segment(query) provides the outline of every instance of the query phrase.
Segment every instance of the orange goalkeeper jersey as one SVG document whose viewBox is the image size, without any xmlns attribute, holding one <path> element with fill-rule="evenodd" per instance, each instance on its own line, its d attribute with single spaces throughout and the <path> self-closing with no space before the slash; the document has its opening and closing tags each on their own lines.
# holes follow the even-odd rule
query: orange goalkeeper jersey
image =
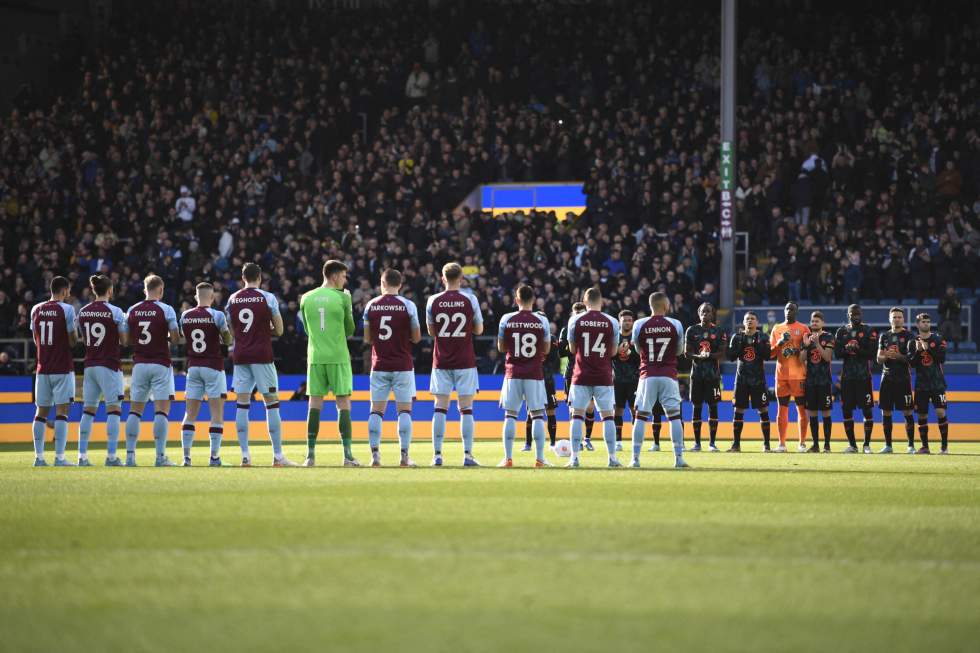
<svg viewBox="0 0 980 653">
<path fill-rule="evenodd" d="M 805 379 L 806 375 L 805 363 L 800 360 L 798 354 L 802 348 L 804 335 L 810 333 L 809 327 L 797 321 L 791 324 L 779 323 L 773 329 L 770 335 L 771 356 L 776 359 L 776 380 L 800 380 Z M 782 351 L 787 348 L 791 348 L 796 351 L 791 356 L 785 356 Z M 787 331 L 791 336 L 787 343 L 781 343 L 783 335 Z"/>
</svg>

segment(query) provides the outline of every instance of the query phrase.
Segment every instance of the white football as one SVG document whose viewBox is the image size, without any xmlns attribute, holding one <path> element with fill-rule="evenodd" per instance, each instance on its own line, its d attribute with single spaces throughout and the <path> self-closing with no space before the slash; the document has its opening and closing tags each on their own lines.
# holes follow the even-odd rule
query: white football
<svg viewBox="0 0 980 653">
<path fill-rule="evenodd" d="M 570 457 L 572 452 L 572 447 L 570 441 L 567 439 L 563 439 L 556 441 L 554 449 L 555 454 L 560 457 Z"/>
</svg>

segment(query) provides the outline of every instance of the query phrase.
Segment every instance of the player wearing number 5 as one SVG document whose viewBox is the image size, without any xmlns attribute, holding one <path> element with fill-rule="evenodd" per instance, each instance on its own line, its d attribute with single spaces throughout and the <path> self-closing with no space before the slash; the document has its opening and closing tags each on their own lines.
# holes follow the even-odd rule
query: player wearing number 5
<svg viewBox="0 0 980 653">
<path fill-rule="evenodd" d="M 79 329 L 85 345 L 83 388 L 84 409 L 79 425 L 78 465 L 90 466 L 87 455 L 88 445 L 94 419 L 100 400 L 104 398 L 106 405 L 107 456 L 105 466 L 121 466 L 122 463 L 116 455 L 120 430 L 121 406 L 124 391 L 123 376 L 120 366 L 120 345 L 127 345 L 128 326 L 125 315 L 118 307 L 110 303 L 113 295 L 112 281 L 104 275 L 93 275 L 89 281 L 91 290 L 96 299 L 79 311 Z"/>
<path fill-rule="evenodd" d="M 350 293 L 345 289 L 349 268 L 339 260 L 327 260 L 323 267 L 323 285 L 304 294 L 300 301 L 301 320 L 308 338 L 307 361 L 307 391 L 309 398 L 307 429 L 308 453 L 304 465 L 312 468 L 315 464 L 315 449 L 324 397 L 333 392 L 338 412 L 338 426 L 343 445 L 343 465 L 349 467 L 361 466 L 351 453 L 352 431 L 351 417 L 352 371 L 347 339 L 355 330 Z"/>
<path fill-rule="evenodd" d="M 145 300 L 131 307 L 126 316 L 128 330 L 131 335 L 134 362 L 130 391 L 131 407 L 126 423 L 127 467 L 136 466 L 135 451 L 139 433 L 140 422 L 147 400 L 152 399 L 154 403 L 153 433 L 156 450 L 156 467 L 175 465 L 165 455 L 169 423 L 169 410 L 174 397 L 174 379 L 171 364 L 170 344 L 179 343 L 179 333 L 176 313 L 172 307 L 162 302 L 164 282 L 159 276 L 151 274 L 144 279 Z"/>
<path fill-rule="evenodd" d="M 442 446 L 445 434 L 446 420 L 451 394 L 456 390 L 464 450 L 463 467 L 479 466 L 472 454 L 472 448 L 475 428 L 472 405 L 474 396 L 478 391 L 478 378 L 472 336 L 483 334 L 483 318 L 479 303 L 473 293 L 461 291 L 462 269 L 458 263 L 452 262 L 443 266 L 442 277 L 446 290 L 429 298 L 426 308 L 427 333 L 434 338 L 432 373 L 429 389 L 436 399 L 432 424 L 432 435 L 434 454 L 432 466 L 443 466 Z"/>
<path fill-rule="evenodd" d="M 190 454 L 195 434 L 195 423 L 204 397 L 208 397 L 211 419 L 209 429 L 210 451 L 210 467 L 221 467 L 220 450 L 223 432 L 223 417 L 227 386 L 221 344 L 230 345 L 232 338 L 225 315 L 212 307 L 214 295 L 212 285 L 206 282 L 197 284 L 196 291 L 197 306 L 184 312 L 179 320 L 185 341 L 187 361 L 186 396 L 186 408 L 182 426 L 183 466 L 191 466 Z"/>
<path fill-rule="evenodd" d="M 914 399 L 915 409 L 918 416 L 919 433 L 922 446 L 917 453 L 924 454 L 930 453 L 928 441 L 928 412 L 930 403 L 934 405 L 941 439 L 941 454 L 948 454 L 948 429 L 946 391 L 946 382 L 943 369 L 947 347 L 945 339 L 931 332 L 931 317 L 926 313 L 921 313 L 916 316 L 917 334 L 908 344 L 907 356 L 911 366 L 916 370 Z"/>
<path fill-rule="evenodd" d="M 273 360 L 272 337 L 283 335 L 283 323 L 277 299 L 270 293 L 259 288 L 262 275 L 262 269 L 254 262 L 243 265 L 242 278 L 245 287 L 230 296 L 226 306 L 226 316 L 234 337 L 232 355 L 234 363 L 233 384 L 236 395 L 236 431 L 242 454 L 242 467 L 251 466 L 249 447 L 249 417 L 251 393 L 256 389 L 262 394 L 265 402 L 267 424 L 274 455 L 273 467 L 286 467 L 297 466 L 283 455 L 278 392 L 278 376 Z"/>
</svg>

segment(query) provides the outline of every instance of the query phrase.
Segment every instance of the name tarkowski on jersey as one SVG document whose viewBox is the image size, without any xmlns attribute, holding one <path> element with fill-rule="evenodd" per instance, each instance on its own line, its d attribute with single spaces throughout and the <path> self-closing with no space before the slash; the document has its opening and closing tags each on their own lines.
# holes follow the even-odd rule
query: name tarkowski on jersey
<svg viewBox="0 0 980 653">
<path fill-rule="evenodd" d="M 386 304 L 374 303 L 369 308 L 370 311 L 389 312 L 404 312 L 408 310 L 404 304 Z"/>
</svg>

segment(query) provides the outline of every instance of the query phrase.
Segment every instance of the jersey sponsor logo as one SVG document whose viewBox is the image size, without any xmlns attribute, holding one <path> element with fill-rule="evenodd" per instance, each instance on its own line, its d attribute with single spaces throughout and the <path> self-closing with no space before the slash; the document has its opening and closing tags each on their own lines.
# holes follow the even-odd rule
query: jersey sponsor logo
<svg viewBox="0 0 980 653">
<path fill-rule="evenodd" d="M 711 343 L 705 339 L 700 342 L 699 348 L 701 353 L 711 353 Z"/>
<path fill-rule="evenodd" d="M 754 347 L 747 347 L 743 349 L 743 358 L 746 362 L 750 362 L 756 360 L 756 353 Z"/>
<path fill-rule="evenodd" d="M 847 342 L 846 347 L 850 348 L 851 347 L 857 348 L 858 344 L 857 340 L 852 339 Z"/>
<path fill-rule="evenodd" d="M 923 366 L 928 367 L 932 366 L 933 362 L 933 358 L 929 352 L 923 352 L 920 357 L 920 361 Z"/>
<path fill-rule="evenodd" d="M 815 364 L 822 362 L 822 356 L 816 349 L 810 350 L 810 361 Z"/>
</svg>

